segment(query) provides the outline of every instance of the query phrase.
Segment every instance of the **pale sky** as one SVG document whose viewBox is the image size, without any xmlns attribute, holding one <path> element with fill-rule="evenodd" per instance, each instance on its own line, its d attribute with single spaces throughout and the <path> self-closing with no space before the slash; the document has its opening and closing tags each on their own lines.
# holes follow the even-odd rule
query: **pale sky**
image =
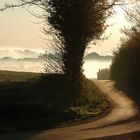
<svg viewBox="0 0 140 140">
<path fill-rule="evenodd" d="M 29 14 L 26 10 L 22 8 L 17 8 L 19 9 L 12 10 L 12 9 L 4 11 L 5 12 L 0 12 L 0 49 L 22 49 L 26 48 L 30 49 L 45 50 L 43 49 L 47 46 L 46 45 L 43 39 L 41 38 L 43 35 L 41 32 L 42 25 L 33 23 L 34 22 L 38 22 L 39 19 L 36 18 Z M 107 53 L 107 54 L 112 52 L 111 51 L 115 48 L 116 48 L 117 44 L 119 41 L 121 35 L 120 32 L 120 28 L 124 27 L 127 24 L 124 18 L 124 16 L 123 12 L 120 8 L 116 8 L 117 15 L 110 19 L 110 22 L 115 25 L 109 27 L 107 31 L 107 35 L 111 34 L 109 39 L 92 47 L 90 50 L 91 51 L 96 51 L 102 53 L 102 54 Z M 0 8 L 4 2 L 9 1 L 7 0 L 0 0 Z M 10 2 L 14 1 L 15 0 L 10 0 Z"/>
<path fill-rule="evenodd" d="M 1 50 L 3 48 L 26 48 L 33 49 L 31 48 L 40 49 L 44 48 L 45 44 L 42 38 L 41 38 L 43 35 L 41 31 L 42 27 L 41 24 L 36 24 L 39 20 L 27 12 L 25 9 L 21 8 L 18 8 L 13 10 L 11 9 L 7 10 L 3 12 L 0 12 L 0 32 L 1 30 L 0 37 L 0 46 Z M 5 1 L 7 0 L 0 0 L 0 7 Z M 10 0 L 13 1 L 15 0 Z"/>
</svg>

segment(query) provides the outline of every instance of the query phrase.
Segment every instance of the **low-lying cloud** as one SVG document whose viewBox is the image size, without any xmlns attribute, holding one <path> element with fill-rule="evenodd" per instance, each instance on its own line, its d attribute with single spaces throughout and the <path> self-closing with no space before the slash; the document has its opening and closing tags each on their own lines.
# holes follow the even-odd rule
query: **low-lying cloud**
<svg viewBox="0 0 140 140">
<path fill-rule="evenodd" d="M 41 53 L 31 50 L 26 49 L 24 50 L 0 50 L 0 58 L 5 57 L 20 58 L 37 58 L 40 54 Z"/>
</svg>

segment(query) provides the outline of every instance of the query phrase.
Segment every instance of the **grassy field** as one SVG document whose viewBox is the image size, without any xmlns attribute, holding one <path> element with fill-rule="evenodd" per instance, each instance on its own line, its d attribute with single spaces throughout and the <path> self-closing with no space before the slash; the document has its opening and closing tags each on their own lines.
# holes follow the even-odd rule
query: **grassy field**
<svg viewBox="0 0 140 140">
<path fill-rule="evenodd" d="M 11 82 L 15 82 L 26 81 L 33 78 L 40 77 L 41 74 L 37 73 L 25 72 L 18 72 L 6 71 L 2 71 L 1 69 L 0 74 L 0 82 L 7 82 L 7 81 Z"/>
<path fill-rule="evenodd" d="M 109 108 L 109 104 L 105 97 L 101 94 L 100 94 L 98 90 L 89 79 L 84 78 L 83 85 L 84 85 L 83 92 L 79 97 L 74 97 L 74 95 L 67 90 L 64 90 L 63 86 L 64 86 L 64 75 L 49 75 L 45 76 L 45 78 L 43 74 L 32 73 L 16 72 L 4 71 L 0 71 L 0 132 L 11 131 L 21 131 L 31 129 L 43 129 L 52 128 L 57 125 L 86 119 L 90 117 L 98 116 L 104 112 Z"/>
</svg>

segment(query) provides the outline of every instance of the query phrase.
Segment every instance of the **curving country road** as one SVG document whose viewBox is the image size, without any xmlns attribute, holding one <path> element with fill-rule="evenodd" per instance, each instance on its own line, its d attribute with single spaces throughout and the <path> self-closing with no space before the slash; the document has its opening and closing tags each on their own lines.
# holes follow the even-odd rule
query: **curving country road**
<svg viewBox="0 0 140 140">
<path fill-rule="evenodd" d="M 94 81 L 94 82 L 99 89 L 111 100 L 112 100 L 112 105 L 113 107 L 111 112 L 103 118 L 100 119 L 92 122 L 89 122 L 73 126 L 48 130 L 41 132 L 37 134 L 32 134 L 29 139 L 30 140 L 89 140 L 111 136 L 113 136 L 123 134 L 140 131 L 140 119 L 134 117 L 139 113 L 139 111 L 134 101 L 132 100 L 122 91 L 115 88 L 115 83 L 111 81 Z M 24 137 L 23 139 L 22 134 L 11 134 L 11 136 L 9 134 L 9 139 L 4 135 L 0 135 L 0 139 L 4 140 L 28 140 Z M 20 137 L 20 138 L 17 137 L 21 136 Z"/>
<path fill-rule="evenodd" d="M 128 133 L 140 130 L 140 122 L 138 121 L 128 121 L 131 120 L 138 112 L 134 102 L 123 93 L 115 88 L 114 85 L 115 83 L 111 81 L 94 81 L 94 82 L 99 89 L 111 99 L 113 103 L 113 107 L 112 112 L 105 117 L 96 121 L 90 122 L 88 123 L 75 126 L 57 129 L 45 131 L 40 134 L 36 136 L 35 136 L 33 140 L 86 140 L 108 136 L 117 135 L 121 134 Z"/>
</svg>

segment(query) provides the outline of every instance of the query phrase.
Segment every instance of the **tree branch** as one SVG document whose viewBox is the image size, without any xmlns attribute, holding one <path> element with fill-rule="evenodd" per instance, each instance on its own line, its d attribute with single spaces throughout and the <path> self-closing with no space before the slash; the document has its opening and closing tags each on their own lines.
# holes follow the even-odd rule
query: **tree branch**
<svg viewBox="0 0 140 140">
<path fill-rule="evenodd" d="M 5 11 L 3 10 L 14 8 L 23 7 L 27 5 L 35 5 L 42 9 L 44 8 L 45 8 L 43 3 L 42 0 L 34 0 L 28 1 L 24 0 L 20 0 L 21 2 L 22 3 L 14 4 L 7 4 L 7 2 L 3 8 L 0 8 L 0 11 Z M 44 9 L 44 10 L 45 10 L 46 9 Z"/>
</svg>

